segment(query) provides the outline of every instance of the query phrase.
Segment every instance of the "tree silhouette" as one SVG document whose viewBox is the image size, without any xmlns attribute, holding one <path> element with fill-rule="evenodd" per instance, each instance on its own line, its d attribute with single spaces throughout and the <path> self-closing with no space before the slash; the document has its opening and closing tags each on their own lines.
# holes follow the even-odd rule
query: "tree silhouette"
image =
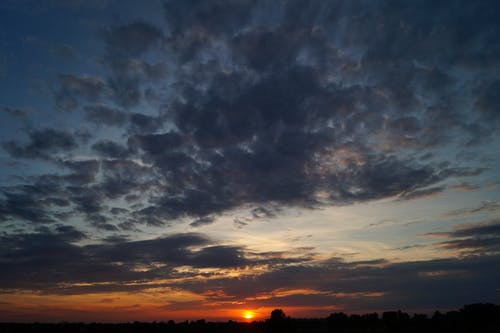
<svg viewBox="0 0 500 333">
<path fill-rule="evenodd" d="M 287 331 L 289 320 L 282 309 L 276 309 L 271 312 L 270 320 L 269 321 L 271 332 L 276 333 L 278 333 L 287 332 Z"/>
<path fill-rule="evenodd" d="M 270 318 L 271 322 L 281 322 L 285 320 L 286 320 L 286 316 L 283 310 L 281 309 L 276 309 L 271 312 L 271 316 Z"/>
</svg>

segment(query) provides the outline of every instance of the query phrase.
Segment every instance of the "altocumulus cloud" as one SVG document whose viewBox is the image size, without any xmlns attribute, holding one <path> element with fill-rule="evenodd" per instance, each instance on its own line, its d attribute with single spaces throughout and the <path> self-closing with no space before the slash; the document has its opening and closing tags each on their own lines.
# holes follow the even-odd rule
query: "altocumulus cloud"
<svg viewBox="0 0 500 333">
<path fill-rule="evenodd" d="M 459 144 L 472 144 L 496 133 L 494 106 L 496 102 L 493 70 L 499 49 L 493 41 L 499 25 L 484 3 L 454 2 L 445 6 L 429 2 L 406 5 L 385 1 L 339 3 L 290 1 L 271 4 L 259 1 L 209 2 L 187 1 L 167 1 L 164 5 L 166 27 L 162 28 L 143 20 L 107 28 L 100 33 L 104 46 L 101 61 L 108 70 L 103 77 L 70 73 L 60 75 L 54 103 L 60 109 L 82 112 L 88 122 L 121 128 L 126 141 L 95 140 L 91 146 L 101 157 L 101 164 L 107 158 L 119 159 L 120 168 L 141 161 L 148 166 L 151 182 L 131 181 L 128 172 L 107 173 L 76 188 L 62 187 L 61 192 L 91 192 L 104 205 L 107 199 L 143 192 L 133 214 L 137 221 L 149 221 L 156 225 L 185 216 L 201 217 L 249 204 L 274 203 L 307 207 L 323 204 L 341 204 L 393 196 L 409 199 L 437 193 L 445 188 L 434 185 L 451 177 L 478 174 L 482 169 L 450 164 L 438 158 L 418 160 L 419 153 Z M 15 158 L 43 158 L 48 154 L 75 149 L 80 144 L 71 133 L 53 129 L 31 131 L 29 143 L 5 142 L 3 148 Z M 463 86 L 470 94 L 472 113 L 460 107 Z M 149 102 L 153 112 L 139 113 L 132 106 Z M 74 205 L 85 210 L 79 198 Z M 480 45 L 490 44 L 487 54 Z M 99 212 L 97 205 L 89 205 L 94 212 Z"/>
</svg>

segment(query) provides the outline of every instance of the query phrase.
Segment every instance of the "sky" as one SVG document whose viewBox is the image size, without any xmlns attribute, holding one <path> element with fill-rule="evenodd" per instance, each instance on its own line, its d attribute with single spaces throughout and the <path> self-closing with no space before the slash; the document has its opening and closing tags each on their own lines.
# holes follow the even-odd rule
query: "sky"
<svg viewBox="0 0 500 333">
<path fill-rule="evenodd" d="M 136 0 L 2 0 L 0 8 L 0 321 L 70 321 L 237 320 L 266 319 L 275 307 L 294 317 L 323 317 L 333 312 L 360 313 L 400 309 L 416 312 L 453 309 L 475 302 L 500 303 L 500 26 L 498 1 L 292 0 Z"/>
</svg>

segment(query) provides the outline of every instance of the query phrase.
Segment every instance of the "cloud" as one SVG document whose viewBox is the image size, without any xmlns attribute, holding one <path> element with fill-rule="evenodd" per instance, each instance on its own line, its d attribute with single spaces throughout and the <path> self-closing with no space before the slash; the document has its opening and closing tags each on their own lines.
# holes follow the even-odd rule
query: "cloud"
<svg viewBox="0 0 500 333">
<path fill-rule="evenodd" d="M 446 307 L 454 304 L 468 301 L 471 293 L 479 300 L 495 301 L 498 277 L 498 255 L 477 254 L 460 258 L 454 258 L 393 263 L 386 260 L 373 260 L 349 262 L 335 257 L 317 262 L 308 255 L 311 249 L 276 253 L 250 252 L 242 247 L 218 244 L 213 240 L 200 233 L 174 234 L 154 239 L 138 241 L 130 241 L 120 238 L 94 245 L 76 245 L 87 236 L 73 227 L 57 225 L 52 228 L 40 228 L 36 234 L 4 234 L 0 236 L 0 265 L 4 273 L 0 278 L 3 290 L 30 290 L 45 294 L 63 295 L 123 291 L 146 291 L 152 288 L 169 287 L 202 295 L 212 290 L 224 290 L 223 295 L 212 295 L 209 300 L 213 302 L 237 299 L 247 306 L 261 306 L 279 303 L 284 306 L 336 304 L 346 311 L 371 308 L 385 309 L 398 307 L 413 308 L 425 308 Z M 246 268 L 246 274 L 231 277 L 216 270 Z M 192 267 L 187 271 L 178 271 L 175 267 Z M 251 270 L 266 264 L 267 270 Z M 480 228 L 472 233 L 490 233 Z M 215 269 L 201 274 L 203 268 Z M 296 257 L 299 253 L 307 255 Z"/>
<path fill-rule="evenodd" d="M 109 59 L 106 63 L 110 68 L 116 77 L 121 78 L 126 78 L 138 82 L 143 81 L 147 82 L 150 80 L 154 82 L 161 79 L 165 78 L 168 72 L 168 65 L 164 62 L 158 62 L 154 63 L 145 61 L 145 60 L 134 58 L 122 58 L 118 57 L 118 58 Z"/>
<path fill-rule="evenodd" d="M 369 5 L 355 1 L 348 5 L 292 1 L 265 6 L 262 2 L 244 1 L 187 2 L 169 1 L 164 4 L 166 30 L 144 20 L 112 26 L 100 35 L 105 46 L 100 62 L 104 76 L 61 74 L 55 98 L 62 108 L 82 110 L 86 121 L 112 127 L 123 136 L 110 141 L 101 132 L 90 147 L 102 160 L 103 181 L 89 176 L 87 184 L 80 183 L 81 187 L 68 189 L 77 213 L 94 209 L 111 225 L 141 221 L 153 225 L 163 225 L 181 217 L 196 219 L 247 205 L 255 207 L 255 215 L 272 216 L 258 208 L 266 205 L 308 207 L 344 204 L 390 197 L 409 200 L 437 194 L 444 190 L 440 182 L 453 178 L 479 175 L 484 169 L 468 167 L 437 154 L 437 150 L 471 141 L 478 133 L 475 126 L 484 126 L 482 119 L 463 112 L 457 87 L 464 86 L 477 101 L 490 100 L 492 80 L 471 86 L 454 73 L 464 66 L 450 41 L 459 25 L 453 18 L 462 9 L 453 5 L 448 11 L 432 3 L 404 8 L 394 3 L 375 1 Z M 141 204 L 130 209 L 130 221 L 122 221 L 106 214 L 107 200 L 135 196 L 139 193 Z M 482 57 L 474 41 L 479 37 L 489 39 L 488 30 L 498 25 L 486 14 L 484 25 L 475 26 L 475 34 L 463 35 L 471 44 L 467 58 Z M 13 156 L 42 155 L 31 146 L 9 142 L 4 145 Z M 133 179 L 131 171 L 113 174 L 104 159 L 119 159 L 115 167 L 125 169 L 125 163 L 140 174 L 141 181 Z M 429 18 L 428 9 L 438 16 L 448 34 L 432 30 L 438 24 Z M 69 152 L 72 146 L 52 143 L 53 149 Z M 467 8 L 477 10 L 481 6 L 467 4 Z M 443 51 L 429 56 L 428 49 Z M 427 155 L 433 158 L 418 159 L 412 156 Z M 50 150 L 50 143 L 37 150 Z M 466 22 L 473 16 L 464 12 Z M 468 67 L 474 77 L 479 74 Z M 373 26 L 380 30 L 374 35 Z M 376 15 L 383 8 L 384 15 Z"/>
<path fill-rule="evenodd" d="M 155 186 L 155 174 L 149 167 L 128 159 L 121 159 L 115 154 L 113 159 L 99 160 L 93 159 L 83 160 L 52 158 L 54 165 L 66 171 L 55 173 L 28 177 L 24 180 L 30 185 L 5 186 L 0 189 L 4 196 L 0 198 L 0 212 L 1 220 L 19 219 L 36 223 L 46 223 L 58 221 L 66 221 L 82 214 L 91 225 L 101 230 L 114 231 L 118 229 L 113 223 L 125 222 L 117 219 L 124 218 L 108 208 L 108 200 L 129 196 L 133 192 L 146 193 L 151 188 Z M 96 148 L 110 148 L 105 145 L 97 145 Z M 105 151 L 108 155 L 117 151 Z M 118 150 L 120 154 L 125 152 Z"/>
<path fill-rule="evenodd" d="M 95 101 L 103 97 L 106 91 L 106 83 L 100 78 L 92 76 L 87 76 L 85 75 L 81 76 L 69 74 L 65 74 L 59 76 L 59 88 L 55 94 L 55 103 L 58 108 L 62 110 L 69 111 L 76 109 L 78 106 L 79 99 Z"/>
<path fill-rule="evenodd" d="M 145 191 L 148 187 L 152 185 L 154 174 L 152 174 L 150 168 L 131 160 L 121 159 L 116 159 L 112 160 L 106 160 L 101 162 L 102 174 L 103 178 L 101 183 L 94 188 L 100 193 L 110 198 L 117 198 L 125 195 L 137 190 Z"/>
<path fill-rule="evenodd" d="M 453 236 L 458 237 L 484 236 L 493 236 L 495 235 L 500 236 L 500 221 L 494 221 L 491 223 L 468 226 L 456 229 L 452 234 Z"/>
<path fill-rule="evenodd" d="M 136 106 L 140 101 L 142 94 L 140 90 L 139 84 L 137 81 L 129 79 L 122 79 L 124 78 L 116 79 L 117 78 L 109 80 L 109 87 L 111 91 L 113 100 L 119 105 L 126 108 Z"/>
<path fill-rule="evenodd" d="M 92 145 L 92 149 L 104 157 L 116 158 L 125 159 L 130 156 L 131 152 L 128 148 L 120 144 L 110 140 L 100 140 Z"/>
<path fill-rule="evenodd" d="M 206 216 L 195 220 L 189 224 L 191 227 L 195 227 L 195 228 L 214 223 L 214 218 L 210 216 Z"/>
<path fill-rule="evenodd" d="M 459 303 L 467 303 L 472 293 L 476 299 L 497 301 L 496 295 L 498 272 L 497 256 L 475 256 L 459 259 L 454 258 L 411 262 L 392 263 L 380 261 L 371 263 L 349 262 L 333 258 L 320 263 L 283 266 L 256 276 L 213 279 L 201 285 L 187 281 L 179 282 L 178 286 L 194 292 L 201 292 L 205 290 L 212 290 L 217 286 L 222 288 L 228 297 L 244 301 L 247 307 L 279 304 L 283 306 L 310 305 L 327 305 L 336 304 L 345 311 L 361 309 L 425 308 L 433 309 Z"/>
<path fill-rule="evenodd" d="M 256 207 L 251 210 L 252 217 L 255 218 L 271 218 L 276 216 L 276 211 L 279 211 L 279 208 L 269 207 L 271 208 L 265 207 Z"/>
<path fill-rule="evenodd" d="M 84 107 L 84 111 L 86 119 L 92 122 L 97 124 L 101 124 L 109 126 L 121 126 L 125 124 L 127 120 L 128 115 L 124 112 L 118 109 L 113 108 L 98 104 L 99 105 L 89 105 Z"/>
<path fill-rule="evenodd" d="M 65 181 L 74 185 L 83 185 L 94 182 L 99 171 L 100 167 L 99 161 L 95 160 L 64 160 L 59 162 L 59 164 L 64 167 L 73 171 L 72 173 L 63 176 L 58 180 Z M 57 177 L 54 177 L 54 181 L 57 181 Z"/>
<path fill-rule="evenodd" d="M 471 255 L 475 253 L 494 253 L 496 254 L 500 252 L 500 237 L 496 236 L 492 236 L 490 237 L 469 237 L 461 239 L 457 239 L 444 242 L 440 243 L 441 246 L 448 249 L 458 250 L 463 253 Z"/>
<path fill-rule="evenodd" d="M 40 158 L 50 159 L 52 154 L 58 152 L 72 150 L 78 146 L 78 142 L 75 134 L 68 131 L 51 129 L 41 129 L 28 132 L 29 138 L 29 142 L 25 144 L 21 144 L 15 141 L 7 141 L 2 144 L 3 148 L 13 157 L 18 158 L 25 158 L 29 159 Z"/>
<path fill-rule="evenodd" d="M 380 227 L 384 226 L 397 224 L 399 222 L 392 220 L 381 220 L 376 222 L 368 224 L 366 227 L 369 228 L 376 227 Z"/>
<path fill-rule="evenodd" d="M 441 149 L 452 143 L 460 143 L 464 134 L 477 137 L 477 120 L 461 114 L 456 86 L 462 82 L 453 69 L 464 65 L 457 54 L 455 14 L 462 11 L 460 6 L 451 6 L 447 10 L 432 3 L 404 8 L 394 3 L 376 1 L 368 5 L 357 2 L 346 5 L 293 1 L 265 6 L 262 2 L 242 1 L 230 2 L 165 2 L 164 7 L 167 28 L 165 32 L 155 24 L 139 21 L 112 26 L 101 34 L 105 47 L 102 63 L 109 71 L 107 78 L 73 75 L 60 76 L 62 95 L 87 103 L 83 108 L 87 121 L 126 128 L 127 145 L 100 140 L 91 147 L 104 157 L 126 158 L 134 151 L 135 156 L 152 165 L 150 171 L 163 180 L 155 185 L 162 195 L 148 198 L 149 207 L 142 207 L 133 213 L 135 218 L 160 224 L 183 215 L 200 217 L 247 204 L 258 206 L 268 202 L 309 207 L 320 204 L 341 204 L 394 196 L 409 200 L 442 192 L 445 188 L 436 184 L 449 178 L 479 174 L 482 170 L 438 163 L 439 155 L 429 149 Z M 461 36 L 472 45 L 468 52 L 468 61 L 482 57 L 474 38 L 490 38 L 488 31 L 497 27 L 497 22 L 485 14 L 483 25 L 474 27 L 475 33 Z M 477 109 L 489 101 L 494 81 L 480 83 L 481 93 L 468 86 L 476 100 Z M 115 182 L 105 196 L 125 195 L 141 188 L 140 183 Z M 155 106 L 157 113 L 123 112 L 144 102 Z M 444 31 L 434 32 L 436 22 L 428 18 L 428 9 L 441 18 Z M 422 150 L 434 158 L 415 160 L 409 156 Z M 429 56 L 428 48 L 437 48 L 443 52 Z M 468 10 L 477 11 L 481 5 L 467 5 Z M 154 101 L 145 99 L 147 90 L 154 95 Z M 110 99 L 104 104 L 93 103 L 103 97 Z M 386 8 L 382 16 L 374 15 L 382 7 Z M 364 13 L 363 21 L 351 14 Z M 373 39 L 373 25 L 380 30 Z M 174 186 L 165 188 L 163 181 Z"/>
<path fill-rule="evenodd" d="M 147 122 L 131 121 L 138 134 L 128 138 L 129 147 L 138 148 L 148 162 L 171 183 L 191 190 L 165 194 L 163 198 L 156 198 L 148 209 L 136 212 L 139 216 L 152 213 L 169 220 L 183 215 L 202 216 L 249 203 L 257 205 L 268 201 L 304 206 L 318 205 L 318 192 L 330 203 L 341 203 L 395 196 L 411 199 L 440 192 L 445 188 L 434 186 L 438 181 L 471 173 L 425 160 L 416 161 L 395 153 L 447 144 L 455 138 L 433 124 L 448 124 L 449 129 L 460 131 L 465 128 L 464 119 L 449 105 L 433 106 L 437 90 L 452 94 L 457 78 L 449 74 L 446 62 L 429 64 L 430 60 L 418 45 L 407 45 L 417 51 L 417 63 L 404 48 L 398 51 L 388 47 L 393 42 L 383 37 L 367 44 L 371 23 L 378 23 L 379 17 L 369 14 L 354 31 L 351 39 L 337 45 L 360 45 L 361 66 L 359 70 L 334 73 L 328 69 L 351 65 L 358 61 L 333 46 L 326 32 L 335 29 L 335 19 L 361 9 L 358 3 L 340 8 L 332 4 L 312 4 L 305 9 L 303 3 L 292 2 L 263 9 L 252 2 L 240 1 L 225 5 L 224 14 L 217 11 L 222 2 L 208 4 L 167 2 L 164 6 L 169 28 L 163 46 L 176 58 L 177 70 L 171 73 L 177 98 L 170 94 L 157 118 L 141 115 Z M 397 42 L 406 45 L 408 38 L 421 41 L 414 29 L 427 17 L 417 8 L 418 17 L 410 16 L 406 10 L 394 4 L 388 14 L 391 33 L 396 33 Z M 117 80 L 137 82 L 146 76 L 143 63 L 129 59 L 111 62 L 117 69 L 114 76 Z M 390 65 L 380 60 L 388 57 L 394 60 L 395 68 L 382 72 L 379 68 Z M 428 95 L 428 107 L 421 107 L 417 94 Z M 398 15 L 405 17 L 408 30 L 400 29 Z M 410 85 L 394 84 L 408 75 L 412 77 Z M 340 159 L 335 154 L 348 149 L 351 155 Z M 235 20 L 242 12 L 250 14 L 251 19 Z M 345 80 L 343 84 L 330 80 L 336 75 Z M 277 18 L 272 25 L 265 15 L 272 15 Z M 191 205 L 194 196 L 201 202 L 200 206 Z M 160 130 L 165 123 L 175 130 Z M 440 8 L 433 8 L 444 16 L 449 15 Z M 221 17 L 215 22 L 215 13 Z"/>
<path fill-rule="evenodd" d="M 473 208 L 467 209 L 461 209 L 452 211 L 445 214 L 445 216 L 452 217 L 459 217 L 483 213 L 494 212 L 500 208 L 500 202 L 496 201 L 482 201 L 479 206 Z"/>
<path fill-rule="evenodd" d="M 27 109 L 14 108 L 5 106 L 0 106 L 0 112 L 10 115 L 10 116 L 22 119 L 25 119 L 29 114 L 33 110 Z"/>
<path fill-rule="evenodd" d="M 475 191 L 481 189 L 481 186 L 476 184 L 463 183 L 451 186 L 450 187 L 450 188 L 458 191 L 469 192 Z"/>
<path fill-rule="evenodd" d="M 161 226 L 187 216 L 196 226 L 207 217 L 240 207 L 250 206 L 254 217 L 271 218 L 282 206 L 308 208 L 326 205 L 341 205 L 389 197 L 410 200 L 437 194 L 444 190 L 443 180 L 477 176 L 487 169 L 474 167 L 473 161 L 453 160 L 439 152 L 488 140 L 494 131 L 493 109 L 497 81 L 487 68 L 494 68 L 499 50 L 491 33 L 499 28 L 496 18 L 482 4 L 459 1 L 444 7 L 429 1 L 407 6 L 381 0 L 369 2 L 353 1 L 348 3 L 291 1 L 271 3 L 259 1 L 218 1 L 166 1 L 163 6 L 165 21 L 160 24 L 141 20 L 112 25 L 99 34 L 104 47 L 96 65 L 101 72 L 94 74 L 61 74 L 54 96 L 55 104 L 61 109 L 82 111 L 84 122 L 112 127 L 113 140 L 98 126 L 87 148 L 98 155 L 98 160 L 85 171 L 60 162 L 63 173 L 43 175 L 44 182 L 61 182 L 63 187 L 52 201 L 66 204 L 66 213 L 84 217 L 92 226 L 111 231 L 119 227 L 133 230 L 135 223 Z M 9 140 L 2 146 L 12 157 L 49 158 L 54 154 L 66 161 L 80 142 L 62 130 L 33 130 L 27 144 Z M 113 200 L 126 200 L 129 217 L 112 213 Z M 37 213 L 49 220 L 56 215 L 50 206 L 39 207 Z M 474 107 L 474 113 L 464 109 L 464 98 Z M 485 53 L 486 41 L 492 42 Z M 19 187 L 16 195 L 24 195 Z"/>
<path fill-rule="evenodd" d="M 420 198 L 426 198 L 435 196 L 439 194 L 445 190 L 447 188 L 440 186 L 439 187 L 435 187 L 419 190 L 414 191 L 409 193 L 406 193 L 400 197 L 400 199 L 405 200 Z"/>
<path fill-rule="evenodd" d="M 37 233 L 25 234 L 1 234 L 0 254 L 2 271 L 6 272 L 0 279 L 3 290 L 19 288 L 47 293 L 78 293 L 94 291 L 104 287 L 101 291 L 139 289 L 148 289 L 148 280 L 190 277 L 200 268 L 240 268 L 266 263 L 282 264 L 298 261 L 286 258 L 269 260 L 264 256 L 253 255 L 254 259 L 247 258 L 243 247 L 217 244 L 204 235 L 196 233 L 174 234 L 154 239 L 138 241 L 126 241 L 118 237 L 95 245 L 75 245 L 79 241 L 84 240 L 88 236 L 71 226 L 56 225 L 54 229 L 40 228 Z M 174 269 L 181 266 L 192 266 L 192 272 L 180 273 Z M 89 287 L 72 286 L 77 282 L 89 283 Z M 106 286 L 93 284 L 106 281 Z M 140 282 L 134 286 L 128 282 Z M 57 270 L 58 274 L 51 274 Z"/>
<path fill-rule="evenodd" d="M 46 204 L 55 204 L 56 206 L 61 205 L 63 206 L 67 203 L 57 201 L 47 197 L 44 202 L 37 201 L 38 197 L 31 193 L 26 188 L 25 193 L 13 192 L 2 192 L 3 197 L 0 201 L 0 222 L 12 220 L 19 220 L 30 221 L 34 223 L 49 223 L 54 222 L 53 218 L 46 212 L 45 207 Z"/>
<path fill-rule="evenodd" d="M 159 129 L 162 125 L 163 121 L 162 121 L 161 117 L 150 116 L 138 113 L 133 113 L 130 117 L 130 123 L 132 131 L 141 133 L 145 133 L 154 132 Z"/>
<path fill-rule="evenodd" d="M 132 23 L 114 26 L 109 28 L 102 32 L 101 36 L 105 44 L 105 53 L 101 60 L 103 65 L 111 72 L 107 80 L 107 87 L 109 90 L 109 98 L 120 107 L 126 108 L 130 108 L 139 104 L 143 97 L 151 97 L 155 92 L 156 88 L 154 84 L 158 84 L 160 79 L 165 79 L 168 72 L 168 67 L 165 61 L 160 61 L 152 62 L 151 60 L 141 59 L 140 56 L 147 53 L 151 50 L 161 49 L 162 42 L 164 38 L 163 33 L 159 28 L 150 23 L 142 21 L 137 21 Z"/>
<path fill-rule="evenodd" d="M 33 184 L 59 184 L 58 194 L 35 206 L 33 196 L 20 187 L 3 199 L 4 219 L 14 219 L 24 215 L 23 220 L 63 221 L 63 216 L 83 218 L 91 225 L 103 231 L 136 230 L 138 224 L 156 226 L 171 225 L 179 218 L 189 218 L 194 228 L 208 221 L 207 217 L 240 207 L 249 207 L 254 218 L 272 218 L 283 206 L 304 208 L 346 204 L 389 197 L 412 200 L 444 192 L 443 181 L 480 175 L 485 169 L 474 167 L 474 160 L 448 162 L 442 151 L 486 137 L 481 129 L 492 128 L 491 113 L 495 100 L 496 80 L 485 76 L 481 61 L 490 66 L 495 58 L 485 55 L 479 41 L 492 40 L 491 32 L 498 28 L 497 21 L 481 9 L 483 5 L 458 2 L 445 8 L 430 1 L 406 8 L 392 2 L 374 1 L 369 4 L 357 1 L 346 4 L 294 1 L 273 3 L 240 0 L 236 1 L 167 1 L 163 6 L 165 21 L 160 24 L 141 20 L 108 26 L 99 35 L 104 46 L 94 74 L 60 74 L 53 98 L 57 108 L 69 110 L 80 110 L 86 123 L 98 124 L 91 141 L 80 140 L 76 133 L 60 130 L 32 130 L 27 144 L 11 140 L 2 145 L 12 157 L 55 159 L 59 171 L 28 180 Z M 89 149 L 99 157 L 78 169 L 69 156 L 78 148 Z M 476 113 L 464 112 L 462 98 L 469 96 Z M 127 214 L 117 213 L 115 200 L 127 201 Z M 462 17 L 474 30 L 457 34 L 463 25 L 455 17 Z M 19 200 L 33 205 L 33 212 L 25 205 L 18 211 L 12 205 Z M 235 219 L 237 228 L 252 222 Z M 103 126 L 117 134 L 110 140 Z M 484 19 L 480 24 L 473 24 L 478 15 Z M 55 211 L 64 206 L 64 214 Z M 462 44 L 469 46 L 465 55 Z M 458 74 L 465 72 L 472 80 Z"/>
<path fill-rule="evenodd" d="M 500 249 L 500 224 L 498 220 L 493 220 L 486 223 L 473 224 L 456 227 L 454 231 L 448 232 L 431 233 L 427 235 L 450 238 L 449 240 L 435 244 L 448 249 L 458 250 L 465 255 L 484 253 L 499 253 Z"/>
</svg>

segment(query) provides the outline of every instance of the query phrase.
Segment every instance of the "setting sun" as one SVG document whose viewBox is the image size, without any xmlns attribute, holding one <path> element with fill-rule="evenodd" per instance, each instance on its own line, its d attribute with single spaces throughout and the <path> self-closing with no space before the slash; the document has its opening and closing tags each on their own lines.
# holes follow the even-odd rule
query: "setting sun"
<svg viewBox="0 0 500 333">
<path fill-rule="evenodd" d="M 253 312 L 249 311 L 245 311 L 244 313 L 243 311 L 243 317 L 246 319 L 252 319 L 254 316 Z"/>
</svg>

